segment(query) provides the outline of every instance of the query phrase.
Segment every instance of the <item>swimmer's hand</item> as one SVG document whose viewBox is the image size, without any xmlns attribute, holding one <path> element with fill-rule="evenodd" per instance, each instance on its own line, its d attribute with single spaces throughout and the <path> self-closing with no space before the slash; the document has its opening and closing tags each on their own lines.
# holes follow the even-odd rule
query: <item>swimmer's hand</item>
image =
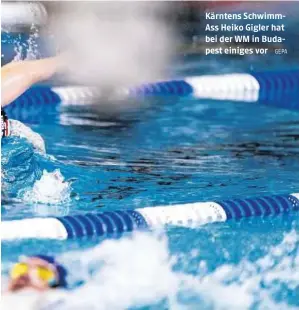
<svg viewBox="0 0 299 310">
<path fill-rule="evenodd" d="M 16 62 L 12 62 L 6 65 L 1 68 L 1 92 L 2 90 L 1 103 L 3 107 L 9 104 L 34 84 L 41 81 L 45 80 L 51 77 L 56 73 L 62 70 L 64 61 L 65 59 L 65 55 L 61 55 L 59 56 L 53 57 L 37 60 L 28 60 Z"/>
</svg>

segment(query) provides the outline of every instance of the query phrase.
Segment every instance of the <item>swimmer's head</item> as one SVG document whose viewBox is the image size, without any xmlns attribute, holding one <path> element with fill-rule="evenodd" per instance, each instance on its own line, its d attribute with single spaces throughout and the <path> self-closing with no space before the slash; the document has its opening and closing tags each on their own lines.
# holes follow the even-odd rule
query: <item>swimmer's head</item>
<svg viewBox="0 0 299 310">
<path fill-rule="evenodd" d="M 53 257 L 44 255 L 37 255 L 29 257 L 21 257 L 18 263 L 14 265 L 10 272 L 10 276 L 9 291 L 18 291 L 23 289 L 28 288 L 34 289 L 40 291 L 44 291 L 56 288 L 65 288 L 67 284 L 66 281 L 67 272 L 65 268 L 57 262 Z"/>
<path fill-rule="evenodd" d="M 55 266 L 57 272 L 58 278 L 58 282 L 53 286 L 51 287 L 60 287 L 65 288 L 67 285 L 66 279 L 67 275 L 67 270 L 60 264 L 51 256 L 41 255 L 37 255 L 33 257 L 36 257 L 47 262 L 52 265 Z"/>
</svg>

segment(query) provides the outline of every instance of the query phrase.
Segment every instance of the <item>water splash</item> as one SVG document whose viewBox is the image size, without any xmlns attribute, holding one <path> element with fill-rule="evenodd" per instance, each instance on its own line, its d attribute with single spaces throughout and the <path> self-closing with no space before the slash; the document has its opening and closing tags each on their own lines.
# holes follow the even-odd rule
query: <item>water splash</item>
<svg viewBox="0 0 299 310">
<path fill-rule="evenodd" d="M 254 261 L 245 258 L 237 264 L 223 264 L 214 270 L 207 270 L 205 261 L 200 258 L 200 251 L 193 249 L 188 253 L 170 254 L 169 241 L 165 235 L 149 233 L 135 233 L 130 237 L 117 240 L 107 240 L 93 248 L 82 252 L 82 250 L 68 252 L 58 259 L 69 269 L 68 281 L 72 290 L 52 292 L 56 297 L 51 294 L 51 298 L 44 298 L 43 308 L 49 302 L 48 308 L 59 301 L 61 307 L 56 308 L 67 310 L 137 309 L 144 307 L 148 309 L 219 309 L 294 309 L 298 308 L 298 300 L 295 295 L 298 290 L 299 252 L 299 233 L 295 230 L 291 230 L 278 245 L 270 247 L 268 253 L 262 257 Z M 198 269 L 195 273 L 186 272 L 178 268 L 178 257 L 185 259 L 188 265 L 196 256 Z M 27 294 L 29 303 L 33 294 Z M 26 303 L 26 299 L 23 294 L 22 300 Z"/>
<path fill-rule="evenodd" d="M 28 35 L 24 34 L 18 34 L 17 36 L 13 36 L 9 39 L 7 43 L 9 43 L 13 45 L 13 49 L 15 54 L 12 60 L 13 61 L 15 62 L 23 60 L 34 60 L 39 58 L 40 54 L 38 42 L 39 36 L 39 31 L 38 27 L 34 24 L 32 24 L 29 31 Z"/>
<path fill-rule="evenodd" d="M 26 60 L 35 60 L 35 59 L 39 58 L 40 54 L 39 49 L 37 42 L 37 41 L 39 37 L 39 30 L 35 24 L 32 24 L 30 29 L 30 33 L 28 38 L 27 41 L 28 48 L 27 46 Z"/>
<path fill-rule="evenodd" d="M 33 147 L 33 145 L 23 138 L 15 137 L 6 137 L 1 144 L 1 162 L 2 170 L 1 174 L 2 188 L 2 193 L 5 198 L 17 198 L 30 203 L 58 204 L 63 203 L 67 203 L 70 201 L 71 191 L 71 183 L 66 181 L 65 180 L 59 169 L 49 172 L 44 170 L 45 164 L 48 170 L 49 168 L 49 161 L 53 160 L 50 156 L 36 152 Z"/>
<path fill-rule="evenodd" d="M 70 183 L 66 182 L 64 178 L 59 169 L 57 169 L 52 172 L 48 172 L 44 170 L 40 179 L 35 182 L 32 189 L 25 192 L 22 196 L 23 200 L 27 202 L 35 203 L 54 204 L 62 203 L 66 203 L 70 202 L 71 188 Z"/>
<path fill-rule="evenodd" d="M 179 282 L 172 270 L 172 260 L 169 255 L 167 238 L 154 236 L 146 233 L 136 233 L 131 238 L 127 238 L 116 241 L 105 241 L 100 245 L 91 250 L 86 251 L 84 256 L 79 253 L 73 253 L 70 270 L 81 270 L 82 273 L 79 272 L 72 274 L 72 279 L 68 279 L 74 284 L 80 281 L 78 275 L 80 274 L 82 280 L 87 283 L 85 285 L 74 290 L 66 301 L 65 309 L 73 309 L 76 305 L 77 309 L 126 309 L 133 306 L 156 304 L 167 299 L 167 303 L 175 305 Z M 69 261 L 70 257 L 68 253 L 64 258 Z M 89 296 L 88 300 L 81 297 L 83 296 Z"/>
<path fill-rule="evenodd" d="M 238 265 L 225 264 L 212 271 L 205 270 L 205 262 L 199 258 L 200 252 L 181 253 L 186 261 L 198 254 L 198 268 L 196 276 L 176 269 L 177 255 L 170 255 L 167 238 L 143 233 L 136 234 L 131 238 L 114 241 L 107 241 L 93 249 L 71 257 L 73 266 L 70 270 L 83 270 L 81 277 L 87 284 L 75 290 L 68 299 L 66 309 L 72 309 L 72 305 L 77 305 L 81 309 L 122 309 L 132 307 L 147 306 L 160 304 L 161 309 L 163 305 L 170 309 L 197 309 L 200 304 L 202 309 L 251 309 L 255 307 L 262 309 L 278 308 L 282 309 L 294 309 L 298 304 L 296 297 L 296 290 L 298 293 L 299 265 L 299 233 L 294 230 L 285 235 L 281 243 L 276 246 L 270 248 L 268 254 L 255 261 L 244 258 Z M 88 301 L 81 296 L 89 296 Z M 79 279 L 73 279 L 75 283 Z M 77 262 L 73 260 L 80 258 Z"/>
<path fill-rule="evenodd" d="M 23 60 L 24 56 L 23 58 L 24 52 L 24 48 L 23 43 L 22 43 L 20 38 L 16 39 L 15 39 L 13 43 L 14 43 L 14 49 L 15 55 L 13 59 L 14 63 L 15 62 Z"/>
<path fill-rule="evenodd" d="M 291 309 L 295 308 L 296 296 L 294 289 L 298 290 L 299 268 L 299 233 L 294 230 L 285 235 L 282 242 L 278 245 L 270 248 L 268 254 L 254 262 L 244 259 L 237 265 L 222 265 L 213 272 L 204 276 L 200 282 L 196 280 L 188 278 L 186 280 L 185 286 L 193 289 L 199 294 L 201 294 L 207 303 L 218 309 L 250 309 L 255 306 L 261 309 L 271 309 L 276 308 Z"/>
</svg>

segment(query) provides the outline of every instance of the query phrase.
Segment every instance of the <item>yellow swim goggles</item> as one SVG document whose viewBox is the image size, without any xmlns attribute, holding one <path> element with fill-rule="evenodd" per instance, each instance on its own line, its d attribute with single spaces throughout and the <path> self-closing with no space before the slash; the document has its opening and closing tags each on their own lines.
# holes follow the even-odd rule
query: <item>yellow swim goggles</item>
<svg viewBox="0 0 299 310">
<path fill-rule="evenodd" d="M 57 285 L 57 278 L 55 272 L 49 268 L 45 267 L 38 266 L 30 267 L 27 263 L 21 262 L 16 264 L 15 264 L 13 268 L 11 269 L 10 276 L 13 280 L 26 275 L 29 273 L 29 269 L 31 268 L 35 269 L 36 273 L 36 276 L 42 281 L 48 283 L 48 285 L 52 287 Z"/>
</svg>

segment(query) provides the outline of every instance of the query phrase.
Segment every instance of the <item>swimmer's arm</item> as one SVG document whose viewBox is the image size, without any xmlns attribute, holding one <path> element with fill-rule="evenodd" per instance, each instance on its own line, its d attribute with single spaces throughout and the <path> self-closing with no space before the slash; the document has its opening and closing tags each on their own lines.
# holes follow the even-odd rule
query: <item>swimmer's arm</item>
<svg viewBox="0 0 299 310">
<path fill-rule="evenodd" d="M 34 60 L 17 62 L 13 62 L 6 65 L 2 67 L 1 72 L 1 90 L 2 94 L 1 99 L 1 105 L 5 106 L 9 104 L 34 84 L 40 81 L 45 80 L 49 78 L 59 70 L 61 66 L 61 57 L 58 56 L 39 60 Z"/>
</svg>

